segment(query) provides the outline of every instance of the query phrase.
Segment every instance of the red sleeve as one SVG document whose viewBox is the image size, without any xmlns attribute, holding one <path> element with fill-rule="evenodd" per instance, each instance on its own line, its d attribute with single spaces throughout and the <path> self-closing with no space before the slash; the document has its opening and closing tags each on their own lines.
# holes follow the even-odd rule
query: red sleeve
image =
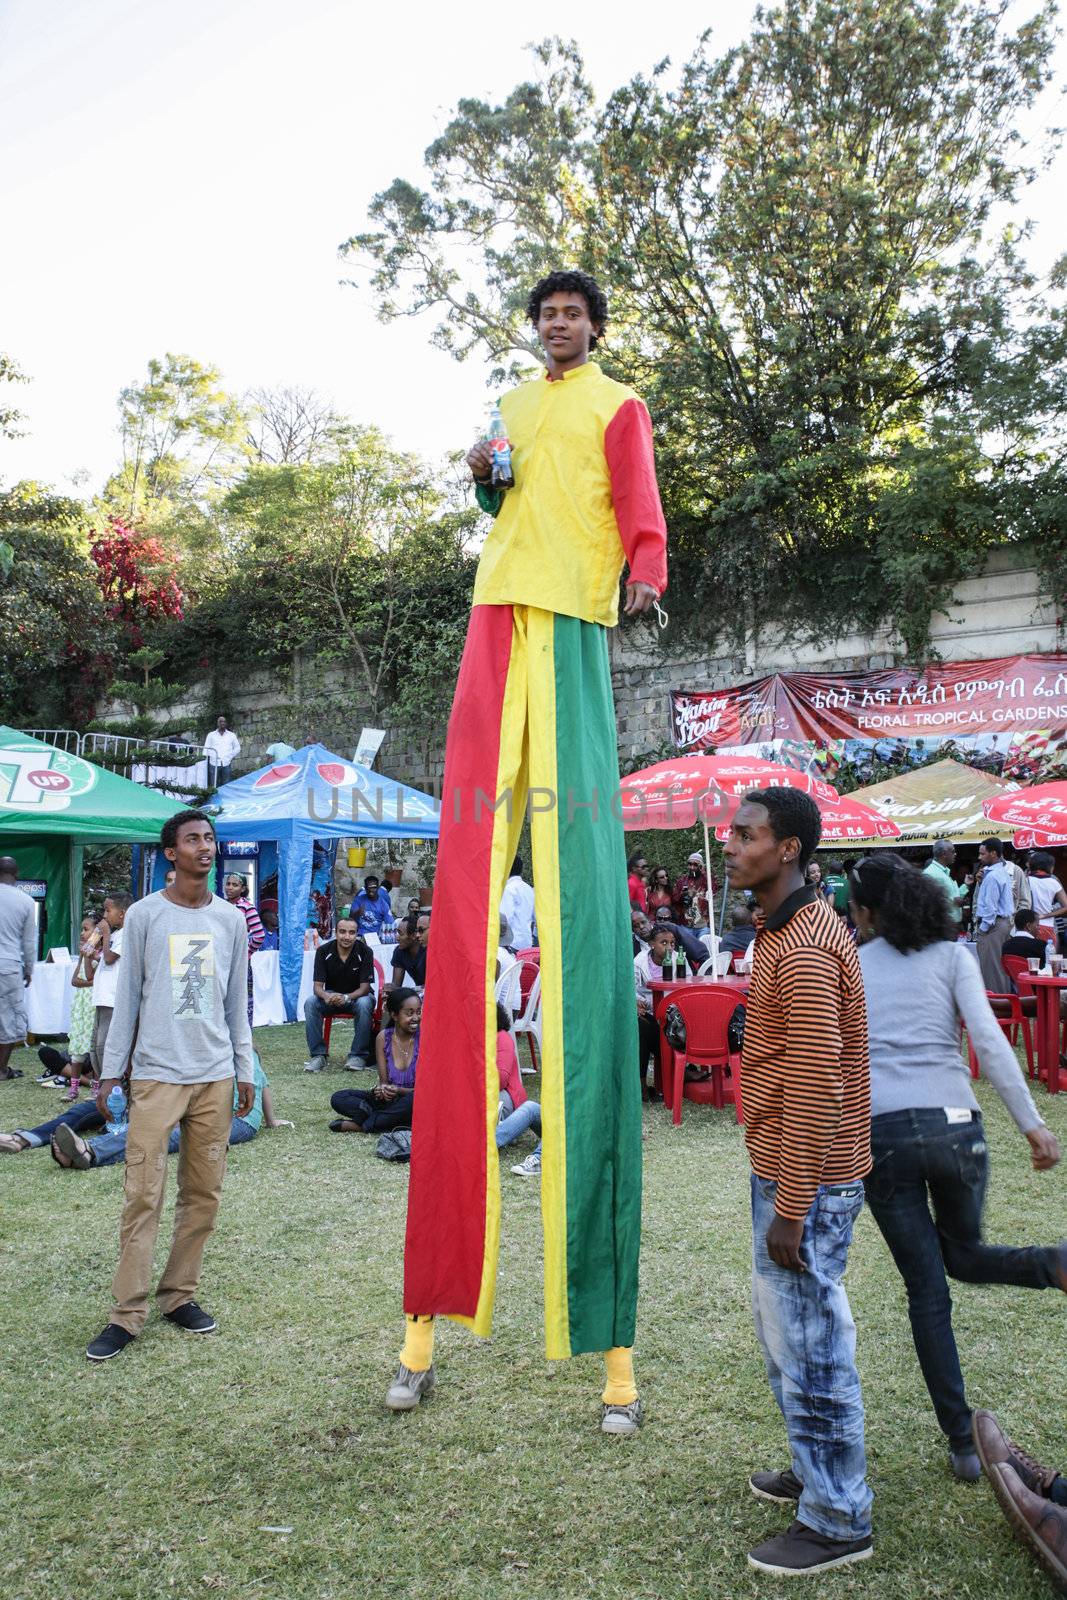
<svg viewBox="0 0 1067 1600">
<path fill-rule="evenodd" d="M 497 1035 L 497 1064 L 501 1090 L 506 1092 L 510 1095 L 514 1109 L 525 1103 L 528 1097 L 522 1084 L 514 1039 L 510 1033 L 501 1031 Z"/>
<path fill-rule="evenodd" d="M 611 481 L 613 503 L 621 540 L 629 567 L 629 581 L 647 583 L 661 595 L 667 587 L 666 541 L 667 533 L 656 479 L 650 416 L 641 400 L 634 398 L 622 403 L 605 430 L 604 445 Z"/>
</svg>

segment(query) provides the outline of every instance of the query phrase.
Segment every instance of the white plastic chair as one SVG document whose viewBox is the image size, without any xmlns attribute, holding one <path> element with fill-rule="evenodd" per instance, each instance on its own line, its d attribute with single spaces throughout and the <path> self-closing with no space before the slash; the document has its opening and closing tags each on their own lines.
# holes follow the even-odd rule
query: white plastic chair
<svg viewBox="0 0 1067 1600">
<path fill-rule="evenodd" d="M 514 1032 L 514 1017 L 521 1009 L 521 962 L 515 960 L 506 968 L 502 970 L 496 982 L 494 992 L 497 1003 L 503 1005 L 512 1022 L 512 1032 Z"/>
<path fill-rule="evenodd" d="M 519 1035 L 526 1034 L 532 1066 L 520 1069 L 528 1074 L 537 1071 L 541 1037 L 540 999 L 541 983 L 539 970 L 535 976 L 524 1005 L 521 987 L 524 962 L 517 960 L 498 979 L 494 991 L 496 1001 L 504 1007 L 510 1022 L 510 1031 L 517 1044 Z"/>
<path fill-rule="evenodd" d="M 709 955 L 708 959 L 698 968 L 696 977 L 717 976 L 716 967 L 716 958 Z"/>
<path fill-rule="evenodd" d="M 515 1022 L 514 1035 L 525 1034 L 531 1058 L 531 1065 L 529 1069 L 521 1068 L 520 1070 L 529 1074 L 535 1073 L 539 1067 L 542 1031 L 541 1016 L 541 979 L 539 971 L 530 990 L 524 1012 Z"/>
</svg>

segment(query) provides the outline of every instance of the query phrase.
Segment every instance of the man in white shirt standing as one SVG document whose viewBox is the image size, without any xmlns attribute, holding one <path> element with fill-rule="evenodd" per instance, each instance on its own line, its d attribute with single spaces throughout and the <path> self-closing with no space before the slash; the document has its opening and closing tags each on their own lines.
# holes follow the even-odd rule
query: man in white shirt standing
<svg viewBox="0 0 1067 1600">
<path fill-rule="evenodd" d="M 0 1082 L 22 1076 L 21 1072 L 10 1068 L 10 1057 L 14 1049 L 24 1041 L 27 1027 L 25 988 L 31 981 L 36 954 L 36 926 L 32 899 L 16 887 L 18 867 L 13 857 L 3 855 L 0 859 Z"/>
<path fill-rule="evenodd" d="M 86 1349 L 90 1360 L 103 1361 L 118 1355 L 141 1331 L 146 1320 L 154 1250 L 163 1205 L 170 1132 L 179 1126 L 178 1194 L 170 1255 L 155 1293 L 159 1310 L 175 1326 L 195 1335 L 213 1332 L 217 1323 L 195 1300 L 206 1242 L 213 1229 L 220 1200 L 232 1117 L 247 1118 L 255 1099 L 252 1043 L 247 1014 L 247 928 L 240 910 L 212 894 L 209 885 L 215 862 L 214 824 L 202 811 L 186 810 L 166 820 L 160 836 L 164 854 L 176 869 L 175 884 L 134 904 L 126 918 L 117 992 L 97 1101 L 101 1113 L 108 1116 L 107 1099 L 130 1065 L 130 1101 L 119 1259 L 112 1286 L 112 1319 Z"/>
<path fill-rule="evenodd" d="M 534 942 L 534 920 L 535 902 L 534 889 L 523 880 L 524 865 L 521 856 L 516 856 L 501 899 L 500 914 L 507 919 L 509 936 L 504 942 L 517 950 L 533 947 Z"/>
<path fill-rule="evenodd" d="M 216 771 L 215 778 L 216 786 L 220 786 L 230 780 L 232 763 L 241 750 L 241 744 L 235 733 L 228 728 L 225 716 L 218 715 L 216 726 L 206 737 L 204 743 L 206 751 L 215 755 Z"/>
</svg>

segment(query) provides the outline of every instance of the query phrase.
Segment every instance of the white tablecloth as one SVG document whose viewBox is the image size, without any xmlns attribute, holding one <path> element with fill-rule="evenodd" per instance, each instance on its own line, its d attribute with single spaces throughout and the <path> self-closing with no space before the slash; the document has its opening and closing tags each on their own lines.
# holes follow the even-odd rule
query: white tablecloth
<svg viewBox="0 0 1067 1600">
<path fill-rule="evenodd" d="M 259 951 L 250 958 L 253 981 L 253 1026 L 277 1025 L 286 1022 L 284 1002 L 280 978 L 279 951 Z M 316 950 L 308 949 L 303 952 L 301 977 L 296 1020 L 302 1021 L 305 1001 L 313 995 L 313 975 Z M 392 971 L 391 954 L 392 946 L 382 946 L 376 936 L 371 935 L 366 939 L 388 982 Z M 375 995 L 378 987 L 376 972 L 374 987 Z"/>
<path fill-rule="evenodd" d="M 73 991 L 71 987 L 72 968 L 70 964 L 39 962 L 34 965 L 32 980 L 26 991 L 26 999 L 28 1030 L 35 1035 L 65 1035 L 69 1029 Z"/>
</svg>

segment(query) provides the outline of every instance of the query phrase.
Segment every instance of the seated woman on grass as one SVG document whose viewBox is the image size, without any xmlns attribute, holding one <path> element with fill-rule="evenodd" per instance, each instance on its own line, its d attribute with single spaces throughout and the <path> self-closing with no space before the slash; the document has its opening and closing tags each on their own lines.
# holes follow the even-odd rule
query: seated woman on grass
<svg viewBox="0 0 1067 1600">
<path fill-rule="evenodd" d="M 376 1059 L 379 1081 L 372 1090 L 354 1089 L 339 1090 L 331 1096 L 331 1106 L 340 1115 L 328 1125 L 333 1132 L 379 1132 L 411 1125 L 417 1064 L 422 1000 L 414 988 L 398 988 L 387 992 L 383 1003 L 390 1022 L 379 1034 L 376 1043 Z"/>
<path fill-rule="evenodd" d="M 510 1019 L 506 1008 L 497 1002 L 497 1066 L 500 1083 L 500 1093 L 496 1141 L 497 1148 L 501 1149 L 514 1142 L 530 1128 L 539 1136 L 536 1148 L 512 1171 L 526 1176 L 541 1172 L 541 1109 L 539 1104 L 529 1099 L 522 1084 L 515 1043 L 510 1027 Z"/>
</svg>

